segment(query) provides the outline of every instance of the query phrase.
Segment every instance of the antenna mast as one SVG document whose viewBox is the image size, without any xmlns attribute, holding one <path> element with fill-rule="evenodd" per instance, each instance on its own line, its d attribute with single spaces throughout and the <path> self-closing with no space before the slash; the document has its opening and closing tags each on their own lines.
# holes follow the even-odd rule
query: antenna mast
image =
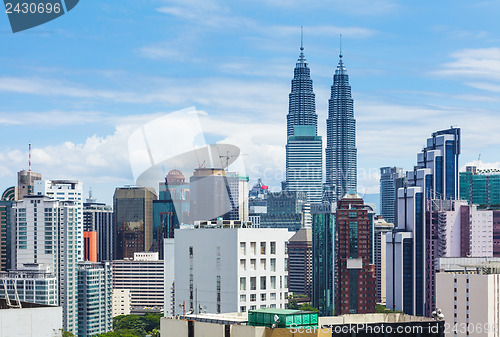
<svg viewBox="0 0 500 337">
<path fill-rule="evenodd" d="M 29 143 L 29 171 L 31 171 L 31 143 Z"/>
</svg>

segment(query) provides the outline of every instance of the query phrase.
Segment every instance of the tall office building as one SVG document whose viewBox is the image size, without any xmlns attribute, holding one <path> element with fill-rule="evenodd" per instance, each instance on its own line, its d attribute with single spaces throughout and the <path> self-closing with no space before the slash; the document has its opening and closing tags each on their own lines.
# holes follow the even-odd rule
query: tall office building
<svg viewBox="0 0 500 337">
<path fill-rule="evenodd" d="M 336 218 L 337 222 L 335 235 L 338 243 L 335 247 L 335 315 L 374 313 L 376 306 L 376 284 L 373 245 L 374 239 L 373 217 L 374 213 L 370 206 L 365 205 L 362 198 L 352 190 L 338 202 Z"/>
<path fill-rule="evenodd" d="M 351 94 L 351 88 L 349 84 L 349 77 L 342 60 L 343 56 L 341 51 L 339 57 L 340 59 L 333 78 L 333 84 L 331 88 L 331 96 L 329 100 L 329 106 L 327 122 L 326 172 L 326 179 L 324 195 L 324 201 L 334 202 L 340 199 L 352 189 L 356 192 L 357 186 L 357 152 L 355 139 L 356 135 L 353 100 Z"/>
<path fill-rule="evenodd" d="M 15 190 L 15 200 L 22 200 L 25 195 L 32 195 L 34 192 L 34 185 L 36 180 L 42 180 L 42 173 L 33 172 L 31 169 L 27 171 L 23 170 L 18 172 L 17 177 L 18 175 L 18 182 L 17 186 Z"/>
<path fill-rule="evenodd" d="M 398 188 L 403 187 L 404 179 L 405 174 L 403 168 L 393 167 L 381 167 L 380 170 L 380 206 L 381 208 L 380 213 L 387 222 L 392 223 L 396 223 L 397 207 L 396 197 Z"/>
<path fill-rule="evenodd" d="M 0 203 L 0 271 L 5 271 L 13 269 L 12 264 L 13 259 L 15 259 L 15 244 L 12 243 L 15 242 L 15 221 L 13 209 L 14 201 L 5 201 L 1 200 Z"/>
<path fill-rule="evenodd" d="M 280 192 L 269 192 L 267 199 L 267 212 L 260 215 L 260 228 L 286 228 L 290 231 L 297 231 L 303 226 L 304 216 L 304 207 L 306 204 L 307 196 L 306 192 L 290 191 L 285 190 Z"/>
<path fill-rule="evenodd" d="M 459 176 L 460 178 L 460 198 L 475 204 L 479 205 L 480 208 L 500 208 L 500 174 L 499 170 L 491 169 L 480 170 L 473 166 L 466 166 L 466 172 L 460 172 Z"/>
<path fill-rule="evenodd" d="M 377 303 L 386 303 L 386 234 L 390 232 L 394 229 L 394 224 L 386 222 L 383 218 L 381 219 L 376 219 L 374 222 L 374 255 L 375 273 L 377 284 Z"/>
<path fill-rule="evenodd" d="M 97 262 L 110 261 L 113 259 L 113 241 L 114 237 L 113 224 L 113 212 L 112 207 L 103 203 L 98 203 L 93 199 L 89 198 L 83 205 L 83 227 L 85 232 L 96 232 Z"/>
<path fill-rule="evenodd" d="M 197 168 L 190 179 L 191 213 L 191 222 L 197 221 L 214 220 L 221 218 L 229 221 L 231 211 L 236 208 L 236 202 L 230 197 L 231 193 L 227 175 L 225 170 L 221 168 Z"/>
<path fill-rule="evenodd" d="M 248 187 L 249 177 L 247 176 L 241 175 L 235 172 L 227 172 L 227 176 L 230 192 L 231 204 L 235 206 L 230 210 L 229 220 L 249 221 L 249 185 Z"/>
<path fill-rule="evenodd" d="M 98 334 L 104 333 L 112 330 L 112 281 L 111 262 L 96 263 L 94 262 L 79 262 L 78 267 L 78 336 L 94 336 Z"/>
<path fill-rule="evenodd" d="M 50 272 L 57 277 L 59 295 L 58 302 L 63 309 L 63 329 L 77 334 L 78 330 L 78 310 L 77 299 L 78 292 L 77 265 L 79 260 L 78 253 L 82 245 L 78 241 L 81 225 L 81 207 L 74 201 L 59 200 L 42 195 L 30 195 L 17 202 L 17 241 L 16 245 L 17 255 L 17 269 L 23 268 L 24 264 L 43 264 L 49 267 Z"/>
<path fill-rule="evenodd" d="M 444 234 L 440 225 L 440 214 L 451 207 L 451 200 L 457 200 L 459 191 L 458 176 L 460 145 L 460 129 L 455 128 L 434 132 L 431 137 L 427 139 L 427 145 L 417 156 L 417 164 L 413 171 L 407 172 L 408 186 L 398 189 L 398 218 L 397 229 L 391 234 L 387 236 L 387 304 L 392 309 L 401 310 L 409 314 L 429 316 L 435 308 L 435 262 L 437 258 L 445 254 L 442 245 L 443 241 L 438 238 Z"/>
<path fill-rule="evenodd" d="M 313 85 L 310 75 L 310 71 L 303 52 L 304 48 L 301 44 L 299 59 L 294 70 L 294 77 L 291 83 L 291 91 L 289 95 L 289 111 L 287 117 L 286 173 L 286 190 L 295 191 L 306 192 L 308 202 L 320 202 L 322 194 L 322 140 L 320 136 L 317 136 L 317 115 L 315 109 L 315 95 L 313 91 Z"/>
<path fill-rule="evenodd" d="M 115 227 L 114 246 L 114 259 L 132 258 L 136 252 L 150 251 L 153 247 L 153 201 L 158 198 L 154 189 L 146 187 L 123 187 L 121 188 L 116 188 L 113 200 L 114 207 L 113 222 Z"/>
<path fill-rule="evenodd" d="M 318 309 L 321 316 L 330 316 L 334 314 L 335 276 L 334 260 L 335 244 L 335 238 L 334 234 L 336 219 L 336 205 L 328 203 L 321 204 L 313 204 L 311 210 L 313 226 L 312 227 L 312 246 L 313 250 L 312 257 L 313 276 L 312 297 L 312 303 L 314 307 Z"/>
<path fill-rule="evenodd" d="M 288 243 L 289 267 L 288 265 L 289 277 L 289 281 L 288 288 L 290 293 L 302 294 L 311 297 L 312 291 L 312 228 L 302 228 L 294 234 L 290 239 Z"/>
<path fill-rule="evenodd" d="M 189 223 L 190 199 L 190 187 L 181 171 L 174 169 L 169 172 L 165 178 L 165 182 L 160 182 L 159 187 L 159 199 L 153 201 L 153 251 L 160 253 L 160 259 L 163 259 L 163 238 L 173 238 L 174 233 L 174 229 L 179 228 L 181 224 Z"/>
</svg>

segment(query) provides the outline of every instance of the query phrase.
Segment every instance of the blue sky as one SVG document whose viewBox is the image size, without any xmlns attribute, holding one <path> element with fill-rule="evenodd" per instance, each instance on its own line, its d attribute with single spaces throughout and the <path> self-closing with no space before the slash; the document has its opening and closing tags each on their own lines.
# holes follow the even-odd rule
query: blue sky
<svg viewBox="0 0 500 337">
<path fill-rule="evenodd" d="M 261 175 L 276 190 L 283 176 L 288 94 L 300 43 L 300 26 L 304 25 L 304 47 L 314 83 L 320 134 L 324 135 L 330 87 L 339 52 L 339 34 L 343 34 L 343 53 L 353 92 L 357 129 L 359 193 L 378 193 L 378 167 L 399 166 L 410 170 L 427 137 L 434 131 L 454 125 L 462 128 L 463 144 L 461 160 L 462 167 L 477 160 L 481 153 L 481 166 L 500 167 L 499 103 L 500 99 L 500 3 L 496 1 L 404 1 L 376 0 L 327 1 L 263 0 L 245 1 L 191 0 L 116 0 L 98 1 L 86 0 L 61 18 L 27 31 L 11 34 L 6 13 L 0 13 L 0 140 L 0 190 L 14 185 L 16 172 L 27 167 L 28 142 L 33 144 L 33 169 L 49 179 L 72 178 L 82 180 L 98 200 L 111 203 L 114 187 L 134 183 L 127 148 L 128 136 L 139 126 L 159 116 L 192 106 L 206 112 L 201 121 L 208 138 L 240 146 L 252 183 Z"/>
</svg>

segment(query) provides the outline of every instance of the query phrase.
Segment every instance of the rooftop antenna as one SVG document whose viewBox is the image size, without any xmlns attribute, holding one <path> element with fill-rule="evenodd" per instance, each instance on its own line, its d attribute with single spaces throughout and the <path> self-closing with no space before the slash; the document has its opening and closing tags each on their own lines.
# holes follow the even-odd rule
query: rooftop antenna
<svg viewBox="0 0 500 337">
<path fill-rule="evenodd" d="M 302 51 L 304 50 L 303 43 L 303 26 L 301 26 L 301 45 L 300 50 Z"/>
<path fill-rule="evenodd" d="M 31 171 L 31 143 L 29 143 L 29 171 Z"/>
<path fill-rule="evenodd" d="M 342 34 L 340 34 L 340 52 L 339 57 L 341 58 L 343 57 L 342 50 Z"/>
</svg>

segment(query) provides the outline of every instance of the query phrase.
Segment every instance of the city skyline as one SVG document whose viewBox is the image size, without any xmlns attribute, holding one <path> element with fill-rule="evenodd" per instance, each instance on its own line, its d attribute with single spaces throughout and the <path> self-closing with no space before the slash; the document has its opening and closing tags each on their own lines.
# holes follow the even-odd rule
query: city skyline
<svg viewBox="0 0 500 337">
<path fill-rule="evenodd" d="M 500 76 L 500 49 L 496 47 L 498 40 L 497 4 L 485 1 L 477 3 L 403 4 L 393 1 L 343 3 L 339 1 L 330 6 L 315 1 L 305 8 L 297 2 L 270 1 L 247 4 L 235 3 L 228 5 L 218 1 L 201 2 L 195 0 L 187 2 L 176 1 L 83 3 L 62 18 L 26 32 L 11 34 L 5 14 L 0 20 L 3 50 L 0 68 L 0 122 L 3 126 L 0 174 L 0 189 L 15 185 L 15 172 L 28 168 L 27 143 L 33 143 L 32 169 L 43 174 L 44 179 L 77 179 L 83 181 L 86 193 L 91 186 L 97 200 L 110 204 L 114 187 L 133 183 L 126 146 L 127 137 L 136 127 L 160 115 L 194 105 L 208 114 L 203 121 L 209 140 L 230 142 L 241 148 L 252 184 L 261 176 L 275 191 L 284 177 L 286 132 L 283 118 L 286 114 L 290 75 L 300 37 L 300 26 L 304 25 L 304 42 L 315 87 L 319 135 L 326 139 L 326 120 L 329 91 L 339 52 L 338 38 L 342 33 L 344 61 L 348 64 L 357 121 L 358 183 L 360 195 L 379 192 L 378 169 L 383 166 L 396 166 L 411 169 L 421 145 L 420 140 L 434 130 L 456 125 L 463 129 L 461 169 L 479 158 L 499 168 L 497 153 L 500 137 L 494 129 L 499 120 L 495 113 Z"/>
</svg>

